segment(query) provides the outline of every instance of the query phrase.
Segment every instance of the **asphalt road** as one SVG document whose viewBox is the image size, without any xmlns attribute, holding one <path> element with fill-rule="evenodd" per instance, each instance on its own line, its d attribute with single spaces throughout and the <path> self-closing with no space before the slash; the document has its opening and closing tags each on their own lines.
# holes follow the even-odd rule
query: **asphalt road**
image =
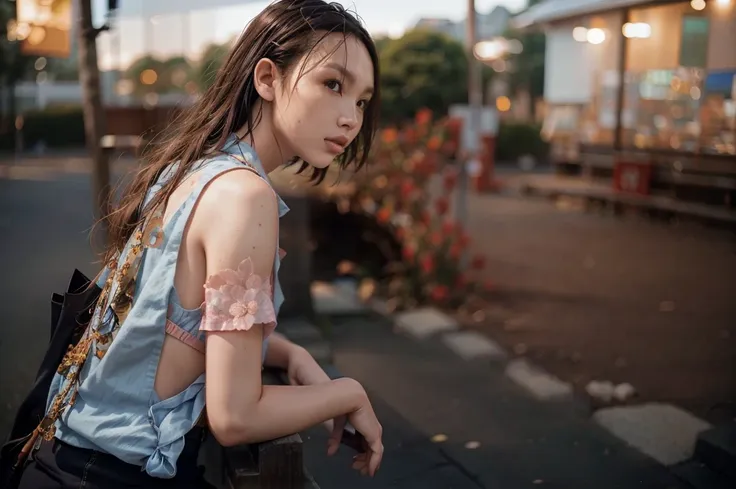
<svg viewBox="0 0 736 489">
<path fill-rule="evenodd" d="M 32 382 L 49 334 L 51 292 L 63 292 L 75 267 L 88 274 L 96 273 L 95 256 L 90 250 L 89 235 L 93 221 L 89 184 L 85 177 L 75 175 L 54 180 L 20 179 L 16 180 L 0 179 L 0 269 L 2 273 L 0 280 L 0 316 L 2 323 L 0 338 L 0 433 L 5 433 L 15 409 Z"/>
</svg>

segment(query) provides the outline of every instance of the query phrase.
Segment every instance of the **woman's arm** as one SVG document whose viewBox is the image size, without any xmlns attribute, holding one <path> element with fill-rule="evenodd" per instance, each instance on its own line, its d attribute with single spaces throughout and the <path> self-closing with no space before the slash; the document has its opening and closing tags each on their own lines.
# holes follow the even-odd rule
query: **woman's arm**
<svg viewBox="0 0 736 489">
<path fill-rule="evenodd" d="M 211 430 L 221 444 L 230 445 L 263 441 L 295 433 L 340 415 L 369 410 L 368 431 L 380 432 L 380 425 L 370 429 L 370 419 L 375 419 L 364 389 L 353 379 L 341 379 L 317 385 L 303 386 L 277 386 L 261 385 L 261 352 L 265 325 L 257 323 L 249 326 L 247 321 L 233 321 L 234 316 L 243 312 L 237 304 L 228 306 L 224 315 L 214 314 L 222 311 L 222 304 L 217 304 L 206 287 L 206 296 L 204 329 L 208 329 L 206 344 L 206 398 L 208 418 Z M 247 171 L 232 171 L 215 180 L 204 193 L 191 226 L 201 239 L 206 261 L 206 276 L 214 277 L 226 270 L 237 270 L 248 259 L 252 265 L 253 275 L 265 279 L 271 276 L 278 232 L 278 211 L 275 196 L 266 182 Z M 253 296 L 247 286 L 227 283 L 221 291 L 232 285 L 239 288 L 226 289 L 248 307 Z M 271 352 L 271 360 L 283 361 L 277 339 L 276 350 Z M 380 434 L 371 436 L 380 443 Z M 219 320 L 222 324 L 211 324 Z"/>
<path fill-rule="evenodd" d="M 264 366 L 288 370 L 293 361 L 305 352 L 304 348 L 290 341 L 278 332 L 274 332 L 269 338 L 268 346 L 265 357 Z"/>
</svg>

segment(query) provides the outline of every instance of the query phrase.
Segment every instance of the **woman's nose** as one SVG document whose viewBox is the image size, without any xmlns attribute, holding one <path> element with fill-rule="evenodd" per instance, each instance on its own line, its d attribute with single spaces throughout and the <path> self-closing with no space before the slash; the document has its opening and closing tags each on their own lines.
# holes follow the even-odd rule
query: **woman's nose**
<svg viewBox="0 0 736 489">
<path fill-rule="evenodd" d="M 350 130 L 353 130 L 359 123 L 358 107 L 354 106 L 351 108 L 346 108 L 342 113 L 338 119 L 338 125 L 343 128 Z"/>
</svg>

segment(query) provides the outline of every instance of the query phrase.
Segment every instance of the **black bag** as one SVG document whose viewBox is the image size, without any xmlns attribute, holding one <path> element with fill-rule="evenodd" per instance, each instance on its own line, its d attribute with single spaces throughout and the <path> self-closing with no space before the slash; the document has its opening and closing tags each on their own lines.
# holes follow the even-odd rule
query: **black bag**
<svg viewBox="0 0 736 489">
<path fill-rule="evenodd" d="M 34 385 L 19 407 L 8 438 L 0 450 L 0 489 L 11 489 L 17 487 L 22 471 L 22 466 L 18 466 L 17 461 L 21 451 L 44 416 L 50 384 L 69 346 L 78 343 L 91 318 L 101 291 L 100 287 L 93 283 L 81 272 L 75 269 L 66 292 L 62 294 L 52 293 L 50 337 L 49 344 L 36 376 Z"/>
</svg>

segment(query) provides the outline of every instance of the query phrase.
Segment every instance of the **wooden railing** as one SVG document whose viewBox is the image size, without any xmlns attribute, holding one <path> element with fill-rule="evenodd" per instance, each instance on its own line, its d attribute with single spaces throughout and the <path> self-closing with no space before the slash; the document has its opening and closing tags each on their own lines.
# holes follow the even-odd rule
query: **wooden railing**
<svg viewBox="0 0 736 489">
<path fill-rule="evenodd" d="M 274 440 L 256 444 L 225 448 L 221 446 L 209 435 L 201 451 L 201 462 L 205 467 L 205 473 L 209 483 L 220 489 L 320 489 L 304 468 L 303 453 L 303 441 L 298 433 Z M 283 384 L 281 375 L 277 372 L 264 369 L 263 380 L 264 384 L 276 385 Z"/>
</svg>

